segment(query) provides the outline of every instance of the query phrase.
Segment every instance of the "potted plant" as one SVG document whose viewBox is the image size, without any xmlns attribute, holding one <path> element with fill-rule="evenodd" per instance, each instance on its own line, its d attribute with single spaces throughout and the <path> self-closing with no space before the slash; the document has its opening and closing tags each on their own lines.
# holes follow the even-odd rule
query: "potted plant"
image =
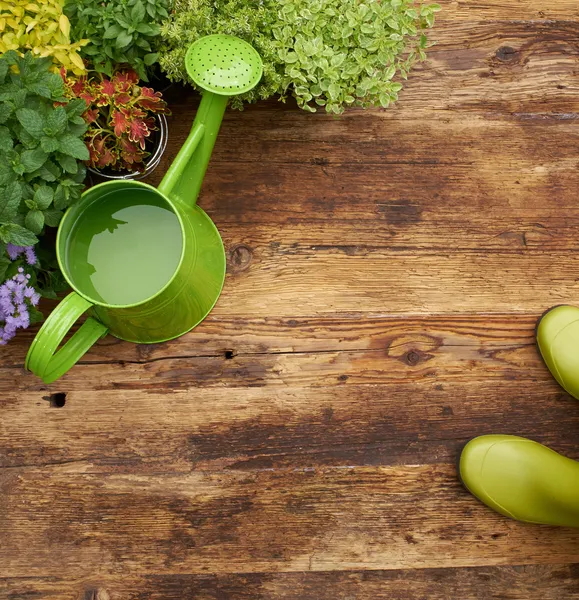
<svg viewBox="0 0 579 600">
<path fill-rule="evenodd" d="M 161 93 L 147 87 L 140 87 L 138 74 L 131 69 L 116 71 L 110 79 L 101 73 L 96 73 L 78 78 L 68 77 L 62 72 L 67 97 L 83 99 L 86 107 L 83 116 L 88 126 L 84 139 L 90 155 L 86 164 L 89 170 L 105 178 L 112 179 L 140 179 L 150 174 L 159 163 L 167 144 L 167 123 L 165 115 L 170 114 L 165 101 L 161 98 Z"/>
<path fill-rule="evenodd" d="M 436 4 L 416 6 L 412 0 L 232 0 L 223 3 L 209 0 L 175 0 L 170 18 L 161 25 L 162 42 L 159 47 L 159 64 L 170 80 L 191 83 L 185 68 L 184 59 L 188 45 L 204 35 L 215 33 L 237 35 L 253 45 L 264 60 L 264 75 L 260 85 L 248 93 L 233 99 L 233 106 L 241 107 L 243 101 L 253 101 L 278 95 L 282 101 L 289 95 L 293 95 L 302 109 L 314 112 L 320 106 L 330 113 L 338 114 L 351 106 L 387 106 L 397 98 L 402 86 L 396 78 L 405 79 L 413 63 L 424 58 L 427 45 L 426 30 L 434 24 L 434 13 L 441 8 Z"/>
</svg>

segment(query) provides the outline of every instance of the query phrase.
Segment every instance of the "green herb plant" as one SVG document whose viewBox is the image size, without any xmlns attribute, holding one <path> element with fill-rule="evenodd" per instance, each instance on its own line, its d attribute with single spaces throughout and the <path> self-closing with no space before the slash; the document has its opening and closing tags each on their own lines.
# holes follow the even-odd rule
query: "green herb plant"
<svg viewBox="0 0 579 600">
<path fill-rule="evenodd" d="M 30 50 L 36 57 L 52 56 L 57 69 L 62 66 L 78 75 L 85 73 L 85 66 L 78 52 L 81 47 L 86 44 L 87 40 L 80 39 L 73 44 L 70 40 L 70 23 L 67 17 L 63 13 L 64 0 L 38 0 L 34 2 L 30 0 L 0 0 L 0 55 L 12 49 L 22 53 Z"/>
<path fill-rule="evenodd" d="M 81 161 L 89 160 L 89 153 L 82 139 L 87 127 L 82 115 L 86 108 L 85 100 L 79 99 L 70 101 L 65 97 L 62 76 L 51 72 L 51 58 L 36 58 L 29 51 L 22 58 L 13 50 L 0 56 L 0 272 L 3 263 L 6 268 L 6 244 L 24 247 L 36 245 L 46 226 L 57 227 L 64 210 L 81 196 L 86 171 Z M 52 254 L 41 245 L 38 255 L 44 257 L 37 269 L 42 289 L 46 295 L 54 295 L 54 280 L 62 281 Z"/>
<path fill-rule="evenodd" d="M 160 66 L 172 80 L 190 82 L 184 66 L 184 55 L 189 44 L 205 34 L 218 33 L 237 35 L 255 46 L 264 61 L 264 76 L 260 85 L 251 92 L 235 99 L 233 104 L 239 107 L 243 102 L 278 95 L 283 99 L 292 94 L 302 108 L 314 112 L 319 105 L 329 112 L 339 114 L 350 106 L 388 106 L 397 99 L 402 86 L 399 80 L 407 78 L 409 71 L 416 60 L 423 60 L 428 43 L 425 31 L 434 24 L 434 15 L 441 8 L 436 4 L 418 6 L 410 0 L 264 0 L 176 0 L 170 19 L 161 27 Z"/>
<path fill-rule="evenodd" d="M 134 69 L 142 80 L 147 81 L 147 69 L 156 63 L 158 56 L 154 49 L 160 32 L 160 23 L 168 17 L 169 0 L 78 0 L 66 0 L 65 12 L 72 24 L 71 37 L 75 40 L 87 38 L 91 41 L 81 49 L 81 53 L 88 61 L 91 68 L 112 78 L 114 70 L 122 65 L 127 65 Z"/>
</svg>

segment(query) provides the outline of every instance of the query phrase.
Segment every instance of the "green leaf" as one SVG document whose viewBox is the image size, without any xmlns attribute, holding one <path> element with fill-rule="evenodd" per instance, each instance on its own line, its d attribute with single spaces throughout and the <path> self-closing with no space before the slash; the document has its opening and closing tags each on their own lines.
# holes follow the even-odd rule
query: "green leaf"
<svg viewBox="0 0 579 600">
<path fill-rule="evenodd" d="M 40 141 L 41 149 L 48 153 L 51 153 L 59 149 L 59 143 L 57 139 L 53 137 L 43 136 Z"/>
<path fill-rule="evenodd" d="M 78 169 L 78 163 L 76 159 L 68 155 L 58 154 L 57 156 L 57 160 L 64 171 L 73 174 L 77 173 Z"/>
<path fill-rule="evenodd" d="M 123 30 L 123 29 L 120 25 L 116 24 L 114 24 L 106 29 L 104 34 L 103 37 L 105 39 L 112 39 L 117 37 Z"/>
<path fill-rule="evenodd" d="M 59 142 L 59 148 L 60 152 L 79 160 L 89 160 L 90 156 L 88 149 L 83 141 L 77 137 L 69 134 L 62 136 Z"/>
<path fill-rule="evenodd" d="M 53 200 L 54 195 L 54 191 L 51 187 L 44 185 L 40 185 L 36 190 L 34 194 L 34 201 L 38 209 L 43 210 L 47 209 L 51 204 Z"/>
<path fill-rule="evenodd" d="M 25 102 L 27 95 L 27 90 L 25 89 L 19 89 L 13 96 L 12 101 L 15 109 L 19 109 L 23 107 L 24 107 Z"/>
<path fill-rule="evenodd" d="M 15 176 L 14 172 L 10 165 L 8 161 L 5 156 L 0 156 L 0 185 L 5 185 L 11 181 Z"/>
<path fill-rule="evenodd" d="M 41 312 L 34 306 L 29 306 L 28 309 L 30 324 L 33 325 L 39 323 L 41 323 L 44 319 L 42 312 Z"/>
<path fill-rule="evenodd" d="M 37 138 L 43 135 L 46 124 L 45 120 L 40 113 L 29 108 L 22 108 L 16 111 L 16 115 L 18 120 L 25 130 L 31 135 Z"/>
<path fill-rule="evenodd" d="M 64 108 L 64 109 L 67 114 L 69 119 L 73 118 L 75 116 L 81 115 L 85 112 L 86 108 L 86 103 L 84 99 L 80 98 L 75 99 L 70 101 Z"/>
<path fill-rule="evenodd" d="M 59 184 L 55 192 L 53 201 L 55 209 L 60 210 L 67 208 L 69 204 L 69 199 L 70 193 L 68 189 L 61 184 Z"/>
<path fill-rule="evenodd" d="M 66 111 L 61 105 L 49 113 L 46 119 L 46 127 L 49 131 L 51 136 L 56 137 L 60 135 L 65 132 L 67 126 L 68 116 Z"/>
<path fill-rule="evenodd" d="M 135 26 L 145 18 L 145 10 L 144 6 L 140 0 L 138 0 L 132 8 L 130 13 L 130 17 L 132 21 Z"/>
<path fill-rule="evenodd" d="M 25 227 L 35 234 L 40 234 L 44 226 L 44 214 L 39 210 L 30 210 L 26 216 L 25 221 Z"/>
<path fill-rule="evenodd" d="M 1 61 L 0 59 L 0 84 L 3 84 L 7 75 L 9 66 L 8 65 L 7 61 L 2 59 Z"/>
<path fill-rule="evenodd" d="M 123 48 L 129 45 L 132 41 L 132 35 L 128 34 L 126 31 L 122 31 L 117 37 L 115 42 L 115 46 L 118 48 Z"/>
<path fill-rule="evenodd" d="M 62 219 L 63 212 L 59 210 L 54 210 L 45 210 L 44 212 L 45 224 L 50 227 L 57 227 Z"/>
<path fill-rule="evenodd" d="M 54 73 L 50 73 L 45 77 L 43 78 L 45 84 L 51 91 L 53 99 L 56 100 L 62 97 L 64 93 L 64 83 L 60 75 Z"/>
<path fill-rule="evenodd" d="M 146 23 L 139 23 L 135 28 L 137 32 L 146 35 L 150 36 L 154 35 L 155 29 Z"/>
<path fill-rule="evenodd" d="M 12 263 L 11 262 L 8 258 L 4 257 L 0 257 L 0 283 L 4 282 L 6 277 L 6 272 L 8 268 Z"/>
<path fill-rule="evenodd" d="M 4 190 L 0 191 L 0 223 L 7 223 L 11 221 L 17 213 L 19 208 L 22 197 L 22 189 L 19 183 L 15 181 L 9 184 Z"/>
<path fill-rule="evenodd" d="M 13 223 L 11 223 L 0 226 L 0 238 L 3 242 L 21 246 L 30 246 L 38 243 L 38 238 L 30 231 L 24 227 Z"/>
<path fill-rule="evenodd" d="M 13 143 L 12 136 L 9 129 L 4 126 L 0 126 L 0 152 L 8 152 L 13 149 Z"/>
<path fill-rule="evenodd" d="M 1 104 L 0 102 L 0 124 L 4 123 L 8 120 L 11 115 L 13 111 L 13 106 L 10 104 L 6 102 L 2 102 Z"/>
<path fill-rule="evenodd" d="M 145 55 L 143 60 L 144 60 L 145 65 L 150 66 L 156 63 L 158 59 L 158 53 L 150 53 Z"/>
<path fill-rule="evenodd" d="M 40 148 L 36 148 L 36 149 L 24 151 L 21 155 L 21 161 L 26 173 L 27 172 L 30 173 L 39 169 L 40 169 L 45 162 L 47 160 L 48 156 L 46 152 Z"/>
<path fill-rule="evenodd" d="M 62 173 L 61 169 L 55 164 L 52 161 L 48 160 L 42 165 L 42 167 L 32 174 L 34 177 L 38 177 L 47 182 L 55 182 Z"/>
<path fill-rule="evenodd" d="M 35 83 L 27 86 L 28 91 L 48 99 L 52 99 L 52 92 L 50 88 L 46 85 L 42 83 Z"/>
</svg>

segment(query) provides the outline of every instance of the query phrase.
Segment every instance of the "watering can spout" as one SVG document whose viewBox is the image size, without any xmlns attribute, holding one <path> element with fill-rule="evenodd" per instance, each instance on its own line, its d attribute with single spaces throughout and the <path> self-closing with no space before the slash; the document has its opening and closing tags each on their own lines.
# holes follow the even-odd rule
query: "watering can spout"
<svg viewBox="0 0 579 600">
<path fill-rule="evenodd" d="M 185 142 L 158 187 L 159 191 L 174 201 L 192 207 L 196 204 L 204 177 L 220 127 L 227 103 L 229 98 L 206 92 L 203 97 L 191 130 Z"/>
<path fill-rule="evenodd" d="M 159 191 L 178 203 L 192 207 L 196 204 L 203 180 L 220 127 L 229 97 L 249 91 L 259 83 L 263 72 L 263 66 L 260 56 L 253 47 L 239 38 L 227 35 L 211 35 L 199 39 L 188 50 L 185 61 L 188 74 L 196 85 L 203 90 L 203 96 L 194 122 L 190 134 L 160 184 Z"/>
</svg>

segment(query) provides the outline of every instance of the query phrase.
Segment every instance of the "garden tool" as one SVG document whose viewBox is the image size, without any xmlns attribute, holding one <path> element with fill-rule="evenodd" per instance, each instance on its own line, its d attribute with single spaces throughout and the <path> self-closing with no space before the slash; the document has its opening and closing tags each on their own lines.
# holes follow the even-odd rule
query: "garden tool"
<svg viewBox="0 0 579 600">
<path fill-rule="evenodd" d="M 531 523 L 575 527 L 579 527 L 579 463 L 567 458 L 536 442 L 521 437 L 505 435 L 484 435 L 471 440 L 462 451 L 459 461 L 459 476 L 466 488 L 482 502 L 499 513 L 517 520 Z"/>
<path fill-rule="evenodd" d="M 212 35 L 200 39 L 189 48 L 186 57 L 186 68 L 194 83 L 204 91 L 190 134 L 157 189 L 145 183 L 134 181 L 109 181 L 90 188 L 64 215 L 57 234 L 57 258 L 64 276 L 74 291 L 61 302 L 44 323 L 29 349 L 25 367 L 48 383 L 55 381 L 71 368 L 97 340 L 108 333 L 127 341 L 149 344 L 173 339 L 192 329 L 206 317 L 217 301 L 224 283 L 226 262 L 223 244 L 215 225 L 196 203 L 229 97 L 248 91 L 259 83 L 263 70 L 261 58 L 251 46 L 239 38 L 226 35 Z M 88 310 L 90 316 L 62 347 L 57 349 L 74 323 Z"/>
</svg>

